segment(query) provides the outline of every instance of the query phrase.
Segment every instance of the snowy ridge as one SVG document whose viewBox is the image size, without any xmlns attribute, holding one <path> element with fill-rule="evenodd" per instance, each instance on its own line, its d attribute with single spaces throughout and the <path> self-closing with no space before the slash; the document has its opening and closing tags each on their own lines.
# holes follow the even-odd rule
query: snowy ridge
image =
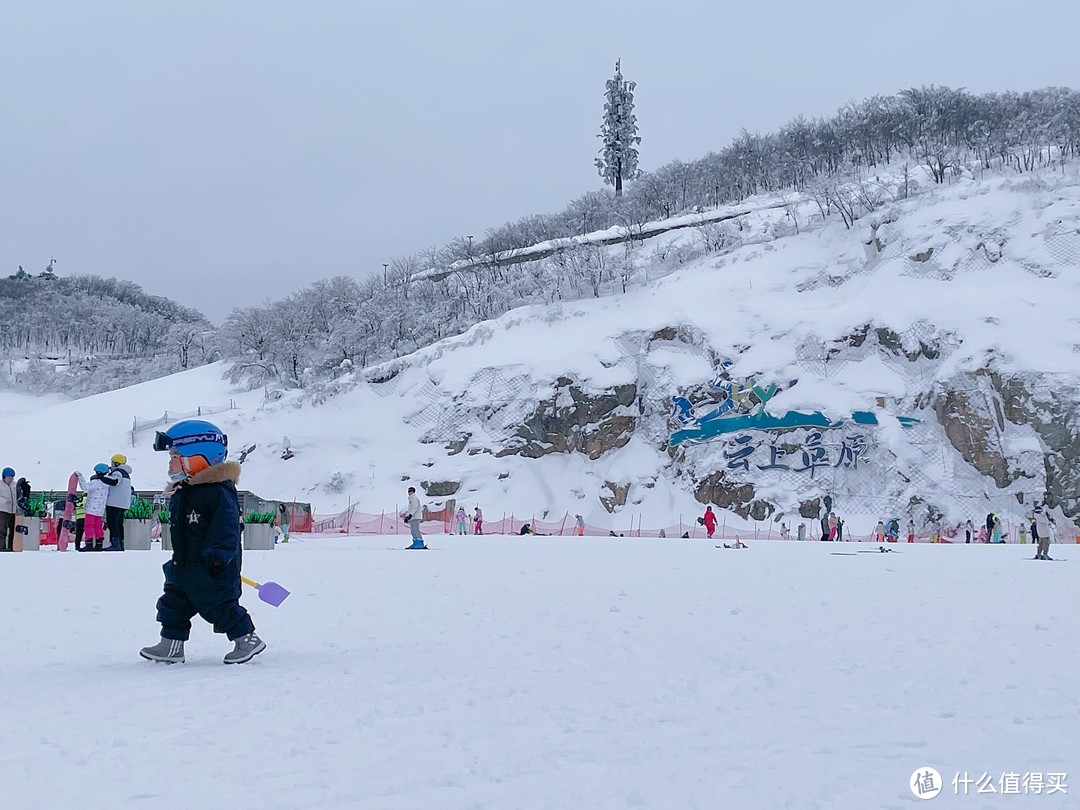
<svg viewBox="0 0 1080 810">
<path fill-rule="evenodd" d="M 978 517 L 991 507 L 1018 521 L 1024 512 L 1015 494 L 1038 497 L 1045 445 L 1030 427 L 1002 423 L 994 440 L 1024 474 L 1004 488 L 978 472 L 947 439 L 933 411 L 934 398 L 952 387 L 975 398 L 981 369 L 1025 380 L 1032 395 L 1050 397 L 1076 388 L 1080 340 L 1080 283 L 1074 269 L 1080 252 L 1080 186 L 1075 175 L 1046 172 L 1013 177 L 968 178 L 884 207 L 847 228 L 837 220 L 815 221 L 804 201 L 797 235 L 785 210 L 761 207 L 734 223 L 743 246 L 718 250 L 652 280 L 647 264 L 637 287 L 618 297 L 519 308 L 417 352 L 305 392 L 238 392 L 219 379 L 221 367 L 209 367 L 20 417 L 8 460 L 38 486 L 60 481 L 71 469 L 49 424 L 90 424 L 82 469 L 123 448 L 143 476 L 159 475 L 164 463 L 127 439 L 132 416 L 234 399 L 238 410 L 214 417 L 238 442 L 261 447 L 245 467 L 244 485 L 267 497 L 308 499 L 324 513 L 358 502 L 374 513 L 400 503 L 407 482 L 457 484 L 456 500 L 499 512 L 559 516 L 580 511 L 592 525 L 668 525 L 702 510 L 694 488 L 726 465 L 723 442 L 704 443 L 671 455 L 665 446 L 671 395 L 707 389 L 721 359 L 731 359 L 730 376 L 779 384 L 767 412 L 818 411 L 841 420 L 858 410 L 875 410 L 881 423 L 873 438 L 883 469 L 823 486 L 884 495 L 879 509 L 867 497 L 837 504 L 848 515 L 852 531 L 868 532 L 877 518 L 898 515 L 911 498 L 933 501 L 949 522 Z M 628 442 L 593 459 L 575 452 L 528 458 L 508 452 L 511 435 L 544 399 L 567 396 L 560 377 L 593 394 L 635 385 L 639 404 L 617 411 L 637 420 Z M 796 525 L 798 504 L 825 491 L 817 478 L 748 476 L 757 498 L 773 504 L 770 520 Z M 657 257 L 704 237 L 685 228 L 645 240 L 640 255 Z M 612 516 L 600 502 L 608 483 L 629 487 L 626 501 Z M 902 431 L 894 416 L 920 417 L 921 431 Z M 297 456 L 279 460 L 286 436 Z M 877 330 L 899 342 L 886 351 Z M 657 339 L 663 330 L 676 330 L 677 339 Z"/>
</svg>

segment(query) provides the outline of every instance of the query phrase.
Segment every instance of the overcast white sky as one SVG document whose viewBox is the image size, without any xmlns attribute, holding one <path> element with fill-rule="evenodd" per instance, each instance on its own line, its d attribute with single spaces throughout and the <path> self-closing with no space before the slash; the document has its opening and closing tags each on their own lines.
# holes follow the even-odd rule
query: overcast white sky
<svg viewBox="0 0 1080 810">
<path fill-rule="evenodd" d="M 902 3 L 685 0 L 681 3 L 457 0 L 442 2 L 366 0 L 126 0 L 0 0 L 0 272 L 40 271 L 54 255 L 60 274 L 91 273 L 126 278 L 200 309 L 217 322 L 233 307 L 280 297 L 310 281 L 336 274 L 365 275 L 395 257 L 534 213 L 553 211 L 601 182 L 594 169 L 605 82 L 620 56 L 626 78 L 636 81 L 642 168 L 651 169 L 676 158 L 693 159 L 726 144 L 741 128 L 768 131 L 797 115 L 828 115 L 847 101 L 928 83 L 964 86 L 975 92 L 1080 84 L 1076 34 L 1080 27 L 1080 2 L 1052 0 L 1026 6 L 992 0 L 906 0 Z"/>
</svg>

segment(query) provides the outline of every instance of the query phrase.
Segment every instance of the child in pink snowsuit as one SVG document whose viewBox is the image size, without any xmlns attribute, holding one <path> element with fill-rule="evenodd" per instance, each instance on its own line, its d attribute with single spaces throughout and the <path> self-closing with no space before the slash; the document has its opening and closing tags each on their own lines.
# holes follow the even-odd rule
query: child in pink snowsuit
<svg viewBox="0 0 1080 810">
<path fill-rule="evenodd" d="M 103 476 L 108 472 L 108 465 L 101 463 L 94 466 L 94 475 L 87 481 L 82 474 L 78 473 L 79 487 L 87 492 L 84 529 L 83 537 L 86 550 L 103 550 L 104 530 L 103 516 L 106 510 L 106 502 L 109 490 L 109 485 Z"/>
</svg>

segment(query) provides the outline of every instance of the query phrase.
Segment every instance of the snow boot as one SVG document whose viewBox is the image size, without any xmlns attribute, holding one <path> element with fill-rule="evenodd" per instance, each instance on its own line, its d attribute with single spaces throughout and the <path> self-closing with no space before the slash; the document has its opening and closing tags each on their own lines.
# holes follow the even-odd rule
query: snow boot
<svg viewBox="0 0 1080 810">
<path fill-rule="evenodd" d="M 184 652 L 184 641 L 172 639 L 163 638 L 155 645 L 142 648 L 139 655 L 148 660 L 170 664 L 177 663 L 184 663 L 185 659 Z"/>
<path fill-rule="evenodd" d="M 413 540 L 411 545 L 406 550 L 426 550 L 427 548 L 422 538 L 418 538 Z"/>
<path fill-rule="evenodd" d="M 256 655 L 262 652 L 266 647 L 265 643 L 258 637 L 256 633 L 252 632 L 234 640 L 234 649 L 226 655 L 222 661 L 226 664 L 232 664 L 245 663 L 249 661 Z"/>
</svg>

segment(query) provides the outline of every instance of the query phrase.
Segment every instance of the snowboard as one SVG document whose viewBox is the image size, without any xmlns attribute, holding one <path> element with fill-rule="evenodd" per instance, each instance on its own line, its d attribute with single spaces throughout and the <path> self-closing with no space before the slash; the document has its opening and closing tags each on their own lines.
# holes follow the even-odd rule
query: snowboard
<svg viewBox="0 0 1080 810">
<path fill-rule="evenodd" d="M 26 518 L 22 515 L 17 513 L 15 517 L 15 523 L 14 534 L 12 542 L 12 552 L 22 552 L 24 549 L 24 543 L 23 538 L 28 535 L 28 528 L 25 522 Z"/>
<path fill-rule="evenodd" d="M 79 476 L 77 472 L 73 472 L 69 477 L 62 524 L 57 536 L 58 551 L 66 551 L 71 538 L 74 534 L 76 527 L 74 516 L 75 505 L 78 499 Z"/>
<path fill-rule="evenodd" d="M 26 514 L 29 508 L 29 496 L 23 490 L 24 486 L 29 487 L 25 479 L 20 478 L 16 486 L 17 495 L 16 500 L 16 510 L 14 532 L 12 543 L 12 552 L 20 552 L 24 551 L 24 538 L 28 537 L 28 528 Z"/>
</svg>

